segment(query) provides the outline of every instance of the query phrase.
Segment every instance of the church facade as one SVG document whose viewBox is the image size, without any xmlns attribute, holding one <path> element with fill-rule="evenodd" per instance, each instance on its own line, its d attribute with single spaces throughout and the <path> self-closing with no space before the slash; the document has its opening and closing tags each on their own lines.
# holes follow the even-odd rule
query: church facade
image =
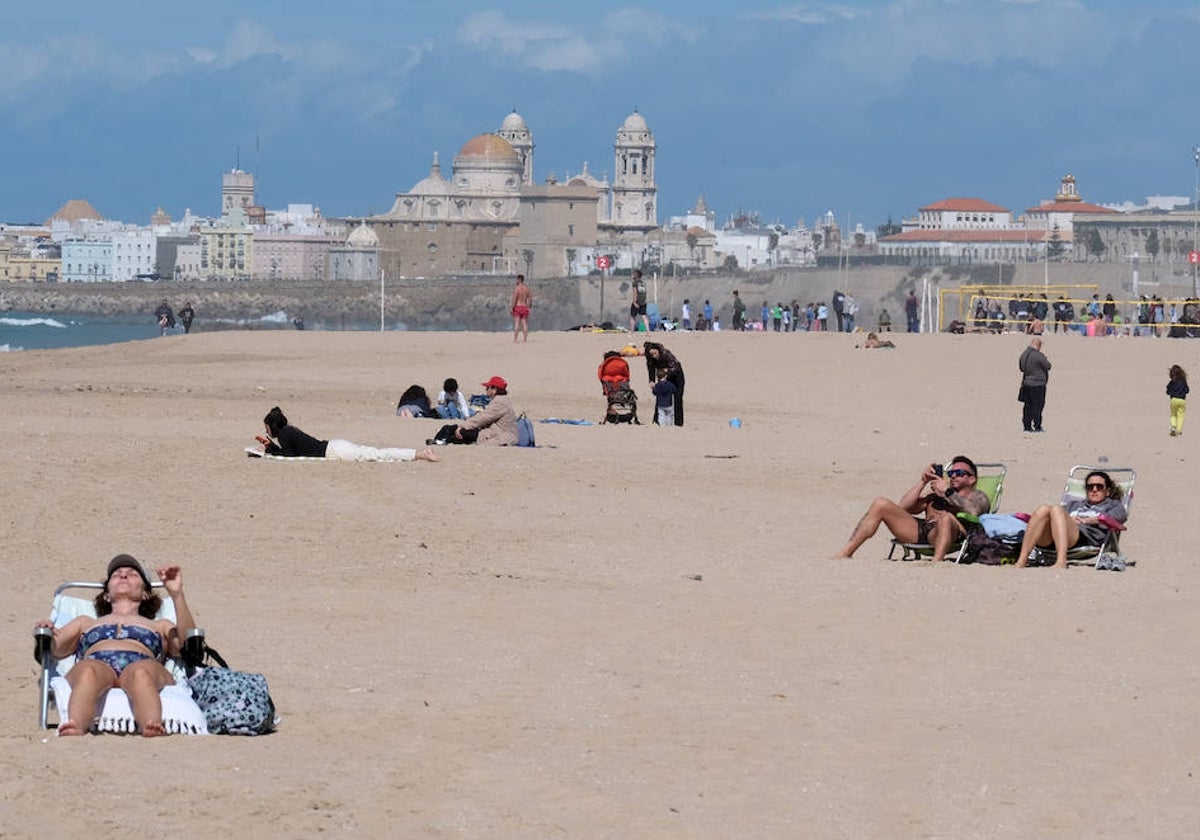
<svg viewBox="0 0 1200 840">
<path fill-rule="evenodd" d="M 586 269 L 601 254 L 613 254 L 614 249 L 625 249 L 631 262 L 645 250 L 648 235 L 657 228 L 656 141 L 645 119 L 635 111 L 626 118 L 615 135 L 613 183 L 591 176 L 585 164 L 581 173 L 561 181 L 549 176 L 542 185 L 535 182 L 533 132 L 516 111 L 506 116 L 497 131 L 470 138 L 452 159 L 449 177 L 444 174 L 436 152 L 427 175 L 406 192 L 397 194 L 389 211 L 364 220 L 379 241 L 379 265 L 387 276 L 411 277 L 466 273 L 513 274 L 560 277 Z"/>
</svg>

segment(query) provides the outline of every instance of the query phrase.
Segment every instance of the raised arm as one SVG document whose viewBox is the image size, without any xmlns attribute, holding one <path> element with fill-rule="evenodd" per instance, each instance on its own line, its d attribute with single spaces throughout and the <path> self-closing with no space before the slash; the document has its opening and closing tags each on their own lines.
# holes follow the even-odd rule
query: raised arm
<svg viewBox="0 0 1200 840">
<path fill-rule="evenodd" d="M 897 504 L 902 508 L 910 512 L 918 512 L 923 506 L 922 498 L 927 485 L 937 478 L 931 464 L 925 466 L 918 481 L 903 494 Z"/>
<path fill-rule="evenodd" d="M 159 567 L 156 571 L 174 605 L 176 616 L 176 623 L 164 634 L 167 642 L 165 651 L 168 656 L 179 656 L 182 652 L 183 646 L 189 632 L 195 628 L 195 623 L 184 595 L 181 568 L 175 565 Z"/>
</svg>

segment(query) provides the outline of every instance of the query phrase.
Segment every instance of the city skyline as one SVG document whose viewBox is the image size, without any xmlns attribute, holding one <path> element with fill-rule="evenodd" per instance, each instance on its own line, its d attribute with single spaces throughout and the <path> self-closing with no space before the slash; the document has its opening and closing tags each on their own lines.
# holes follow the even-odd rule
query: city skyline
<svg viewBox="0 0 1200 840">
<path fill-rule="evenodd" d="M 219 213 L 219 173 L 239 166 L 257 175 L 260 202 L 270 207 L 307 202 L 338 218 L 380 213 L 426 174 L 435 152 L 446 162 L 471 136 L 490 131 L 515 107 L 535 134 L 535 180 L 578 173 L 585 162 L 595 176 L 612 175 L 613 133 L 634 108 L 645 117 L 658 142 L 659 224 L 691 207 L 702 193 L 721 221 L 742 209 L 788 225 L 833 211 L 840 223 L 870 227 L 911 216 L 922 205 L 952 196 L 978 196 L 1020 213 L 1053 195 L 1064 173 L 1075 174 L 1081 194 L 1091 203 L 1138 202 L 1153 194 L 1191 196 L 1199 168 L 1191 153 L 1200 131 L 1191 119 L 1186 85 L 1200 61 L 1191 45 L 1200 34 L 1200 12 L 1185 2 L 1118 3 L 1113 0 L 900 0 L 896 2 L 766 3 L 735 7 L 666 0 L 648 8 L 517 0 L 500 10 L 486 3 L 318 6 L 265 0 L 249 8 L 224 1 L 148 15 L 129 0 L 98 6 L 65 0 L 43 7 L 56 28 L 28 15 L 14 19 L 0 42 L 0 104 L 8 127 L 0 221 L 41 222 L 71 198 L 87 199 L 104 217 L 144 224 L 159 205 L 173 216 Z"/>
</svg>

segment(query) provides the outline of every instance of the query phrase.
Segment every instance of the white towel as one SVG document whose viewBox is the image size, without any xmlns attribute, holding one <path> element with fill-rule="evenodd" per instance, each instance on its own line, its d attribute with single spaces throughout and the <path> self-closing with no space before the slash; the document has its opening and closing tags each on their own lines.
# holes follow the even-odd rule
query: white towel
<svg viewBox="0 0 1200 840">
<path fill-rule="evenodd" d="M 195 702 L 187 685 L 179 683 L 162 688 L 161 695 L 164 727 L 168 734 L 208 734 L 205 716 Z M 115 688 L 107 691 L 98 716 L 97 728 L 102 732 L 133 734 L 137 729 L 127 696 L 123 690 Z M 69 704 L 71 689 L 65 677 L 56 676 L 51 679 L 51 687 L 61 719 L 65 719 Z"/>
</svg>

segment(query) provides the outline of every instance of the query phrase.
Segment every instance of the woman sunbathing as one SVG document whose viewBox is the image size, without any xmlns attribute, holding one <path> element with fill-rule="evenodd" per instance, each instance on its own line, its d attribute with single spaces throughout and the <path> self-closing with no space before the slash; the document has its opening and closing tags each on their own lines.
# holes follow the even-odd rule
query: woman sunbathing
<svg viewBox="0 0 1200 840">
<path fill-rule="evenodd" d="M 268 437 L 259 436 L 257 440 L 263 447 L 263 454 L 291 457 L 308 457 L 355 461 L 421 461 L 436 462 L 442 460 L 429 449 L 419 451 L 407 448 L 378 448 L 352 443 L 343 439 L 317 440 L 291 424 L 278 406 L 271 409 L 263 419 Z"/>
<path fill-rule="evenodd" d="M 1064 505 L 1042 505 L 1031 515 L 1016 563 L 1017 567 L 1025 567 L 1034 547 L 1055 546 L 1057 569 L 1067 567 L 1067 551 L 1077 545 L 1103 546 L 1111 530 L 1122 530 L 1127 515 L 1120 486 L 1105 471 L 1091 471 L 1085 479 L 1085 499 L 1071 499 Z"/>
<path fill-rule="evenodd" d="M 162 599 L 152 592 L 150 580 L 143 566 L 129 554 L 121 554 L 109 561 L 105 590 L 94 599 L 97 618 L 81 616 L 56 629 L 50 620 L 39 621 L 35 626 L 53 630 L 53 653 L 58 659 L 74 654 L 78 659 L 65 677 L 72 689 L 67 714 L 57 729 L 60 737 L 87 733 L 95 719 L 99 696 L 110 688 L 121 688 L 126 694 L 140 733 L 147 737 L 165 735 L 159 691 L 175 681 L 162 663 L 165 657 L 179 656 L 188 633 L 195 625 L 184 595 L 180 566 L 163 566 L 156 571 L 175 607 L 176 623 L 156 618 Z"/>
</svg>

